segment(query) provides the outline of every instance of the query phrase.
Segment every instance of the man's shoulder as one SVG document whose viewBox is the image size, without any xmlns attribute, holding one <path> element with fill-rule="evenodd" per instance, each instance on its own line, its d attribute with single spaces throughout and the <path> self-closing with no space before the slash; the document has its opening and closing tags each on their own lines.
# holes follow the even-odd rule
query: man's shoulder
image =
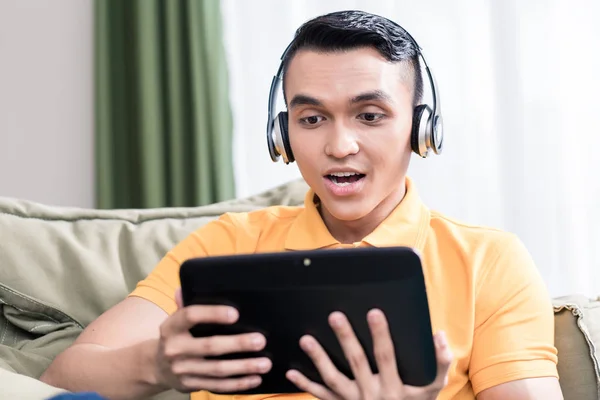
<svg viewBox="0 0 600 400">
<path fill-rule="evenodd" d="M 478 254 L 487 258 L 493 258 L 506 251 L 520 251 L 525 249 L 520 239 L 515 233 L 495 227 L 469 223 L 436 211 L 431 211 L 430 228 L 440 244 L 453 248 L 464 254 Z"/>
<path fill-rule="evenodd" d="M 288 232 L 294 222 L 302 213 L 303 207 L 295 206 L 271 206 L 251 211 L 237 212 L 231 211 L 223 213 L 215 219 L 201 226 L 192 233 L 191 246 L 198 246 L 209 255 L 242 253 L 255 252 L 266 249 L 273 251 L 281 250 Z"/>
<path fill-rule="evenodd" d="M 491 281 L 498 293 L 512 293 L 513 287 L 521 282 L 529 282 L 539 284 L 541 279 L 533 258 L 523 242 L 516 233 L 494 227 L 467 223 L 437 212 L 431 212 L 430 225 L 430 234 L 434 236 L 429 241 L 428 255 L 434 259 L 439 260 L 439 265 L 451 272 L 456 276 L 464 276 L 455 273 L 457 269 L 473 276 L 476 293 L 482 293 L 481 288 Z"/>
<path fill-rule="evenodd" d="M 431 227 L 438 230 L 447 232 L 449 234 L 467 238 L 479 239 L 483 238 L 490 239 L 502 240 L 503 238 L 508 239 L 514 237 L 514 234 L 500 228 L 486 225 L 469 223 L 440 212 L 433 210 L 430 212 L 431 216 L 430 223 Z"/>
<path fill-rule="evenodd" d="M 247 212 L 228 212 L 223 214 L 219 219 L 224 220 L 228 220 L 240 227 L 246 226 L 261 227 L 266 227 L 275 224 L 287 224 L 292 222 L 301 214 L 304 209 L 304 206 L 271 206 Z"/>
<path fill-rule="evenodd" d="M 222 214 L 215 220 L 203 227 L 199 233 L 204 234 L 208 232 L 222 231 L 227 232 L 228 236 L 234 237 L 238 240 L 248 240 L 252 241 L 269 239 L 273 239 L 272 234 L 276 235 L 285 234 L 304 210 L 304 206 L 271 206 L 245 212 L 227 212 Z"/>
</svg>

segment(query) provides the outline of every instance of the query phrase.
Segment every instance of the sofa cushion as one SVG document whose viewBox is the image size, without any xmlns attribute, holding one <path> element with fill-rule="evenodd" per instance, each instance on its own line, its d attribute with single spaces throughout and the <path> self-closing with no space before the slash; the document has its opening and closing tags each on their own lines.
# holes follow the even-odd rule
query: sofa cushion
<svg viewBox="0 0 600 400">
<path fill-rule="evenodd" d="M 194 230 L 225 212 L 243 212 L 274 205 L 297 205 L 302 203 L 308 186 L 301 180 L 297 180 L 257 195 L 201 207 L 142 210 L 97 210 L 48 206 L 28 201 L 0 197 L 0 320 L 0 398 L 45 399 L 61 391 L 36 380 L 47 367 L 53 358 L 74 341 L 84 327 L 106 310 L 127 296 L 139 281 L 149 273 L 168 250 Z M 152 398 L 156 400 L 180 400 L 190 396 L 172 391 L 168 391 Z"/>
<path fill-rule="evenodd" d="M 600 353 L 598 349 L 600 342 L 600 300 L 591 300 L 582 296 L 568 296 L 554 299 L 555 323 L 555 343 L 558 350 L 558 369 L 561 386 L 565 400 L 600 400 L 600 376 L 599 359 Z"/>
<path fill-rule="evenodd" d="M 106 310 L 127 296 L 139 281 L 149 273 L 168 250 L 194 230 L 225 212 L 248 211 L 273 205 L 296 205 L 302 203 L 308 186 L 303 181 L 297 180 L 249 198 L 228 201 L 207 206 L 188 208 L 169 208 L 146 210 L 97 210 L 47 206 L 23 200 L 0 198 L 0 335 L 0 359 L 4 363 L 0 367 L 31 377 L 39 377 L 55 356 L 72 343 L 84 327 Z"/>
<path fill-rule="evenodd" d="M 155 266 L 168 250 L 194 230 L 225 212 L 244 212 L 276 204 L 293 205 L 302 203 L 307 187 L 303 181 L 297 180 L 249 198 L 235 200 L 194 208 L 168 208 L 145 210 L 94 210 L 47 206 L 27 201 L 0 198 L 0 230 L 2 236 L 0 250 L 0 301 L 10 305 L 24 297 L 31 298 L 39 303 L 53 308 L 65 314 L 82 326 L 86 326 L 103 312 L 124 298 Z"/>
<path fill-rule="evenodd" d="M 5 299 L 0 299 L 2 315 L 0 322 L 0 367 L 21 374 L 38 378 L 48 366 L 54 357 L 68 347 L 78 336 L 83 328 L 71 318 L 63 313 L 27 297 L 23 296 L 16 292 L 12 292 L 9 305 Z M 0 293 L 10 293 L 11 289 L 4 286 L 0 282 Z"/>
<path fill-rule="evenodd" d="M 51 397 L 65 392 L 65 391 L 45 384 L 39 381 L 3 368 L 2 361 L 0 359 L 0 398 L 5 399 L 34 400 L 42 400 L 51 398 Z"/>
</svg>

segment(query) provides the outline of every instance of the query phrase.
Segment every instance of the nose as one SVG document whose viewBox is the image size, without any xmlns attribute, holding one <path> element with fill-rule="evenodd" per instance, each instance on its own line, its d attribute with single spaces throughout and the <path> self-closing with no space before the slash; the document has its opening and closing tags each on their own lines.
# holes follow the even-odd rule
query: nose
<svg viewBox="0 0 600 400">
<path fill-rule="evenodd" d="M 351 155 L 357 154 L 359 150 L 359 146 L 356 135 L 350 128 L 340 123 L 333 125 L 329 133 L 325 151 L 326 155 L 340 159 L 344 158 Z"/>
</svg>

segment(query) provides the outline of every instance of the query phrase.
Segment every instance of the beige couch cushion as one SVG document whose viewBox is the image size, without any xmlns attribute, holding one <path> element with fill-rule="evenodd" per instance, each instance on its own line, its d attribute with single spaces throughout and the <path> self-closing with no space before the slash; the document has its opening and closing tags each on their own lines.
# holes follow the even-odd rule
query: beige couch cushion
<svg viewBox="0 0 600 400">
<path fill-rule="evenodd" d="M 20 393 L 6 398 L 33 399 L 47 398 L 57 390 L 27 377 L 38 378 L 54 357 L 71 343 L 86 325 L 130 293 L 138 282 L 149 273 L 168 250 L 194 230 L 225 212 L 244 212 L 272 205 L 296 205 L 302 203 L 308 186 L 299 179 L 247 199 L 239 199 L 203 207 L 142 210 L 96 210 L 46 206 L 28 201 L 0 198 L 0 398 L 16 393 Z M 171 393 L 157 398 L 182 398 L 181 394 Z"/>
<path fill-rule="evenodd" d="M 296 181 L 248 199 L 235 200 L 197 208 L 169 208 L 146 210 L 93 210 L 43 206 L 35 203 L 5 199 L 0 199 L 0 283 L 5 288 L 4 297 L 19 293 L 56 308 L 84 326 L 121 299 L 135 287 L 136 283 L 148 274 L 167 251 L 191 232 L 226 211 L 248 211 L 275 204 L 302 204 L 307 187 L 303 181 Z"/>
<path fill-rule="evenodd" d="M 555 343 L 558 350 L 558 368 L 561 386 L 565 400 L 600 400 L 600 373 L 598 360 L 600 355 L 598 348 L 600 344 L 600 301 L 588 299 L 582 296 L 569 296 L 554 299 L 555 319 Z"/>
</svg>

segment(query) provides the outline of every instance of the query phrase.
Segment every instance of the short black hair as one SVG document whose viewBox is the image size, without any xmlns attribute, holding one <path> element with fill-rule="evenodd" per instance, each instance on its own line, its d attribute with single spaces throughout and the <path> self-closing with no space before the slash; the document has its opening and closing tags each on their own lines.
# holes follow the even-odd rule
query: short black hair
<svg viewBox="0 0 600 400">
<path fill-rule="evenodd" d="M 409 74 L 414 77 L 413 105 L 418 105 L 422 101 L 423 91 L 423 83 L 419 60 L 419 50 L 409 34 L 397 24 L 384 17 L 357 10 L 347 10 L 334 12 L 317 17 L 306 22 L 298 28 L 283 60 L 283 67 L 284 75 L 290 62 L 299 49 L 306 49 L 324 52 L 330 52 L 350 50 L 365 47 L 375 48 L 387 61 L 407 63 Z"/>
</svg>

